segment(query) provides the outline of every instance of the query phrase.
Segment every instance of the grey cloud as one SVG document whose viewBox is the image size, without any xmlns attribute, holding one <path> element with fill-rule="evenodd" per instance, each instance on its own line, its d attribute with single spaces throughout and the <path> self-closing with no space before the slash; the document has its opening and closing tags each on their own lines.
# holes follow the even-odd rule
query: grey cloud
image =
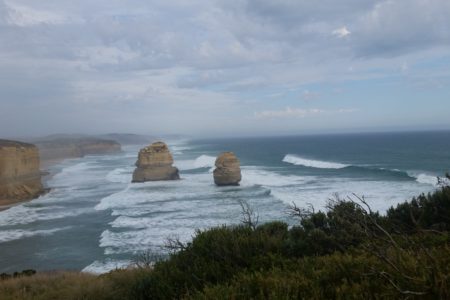
<svg viewBox="0 0 450 300">
<path fill-rule="evenodd" d="M 360 17 L 353 25 L 354 27 L 355 48 L 358 55 L 367 56 L 402 55 L 406 53 L 450 44 L 450 2 L 445 0 L 430 0 L 428 1 L 416 0 L 381 1 L 374 9 Z"/>
<path fill-rule="evenodd" d="M 366 0 L 282 1 L 260 0 L 217 1 L 205 0 L 194 1 L 82 0 L 78 1 L 58 0 L 40 1 L 30 0 L 0 1 L 0 99 L 3 111 L 8 110 L 9 114 L 0 121 L 0 125 L 7 124 L 25 103 L 50 119 L 45 130 L 62 120 L 55 115 L 67 116 L 67 128 L 80 129 L 84 124 L 75 125 L 77 116 L 90 119 L 84 123 L 91 124 L 102 115 L 108 115 L 102 127 L 114 126 L 121 115 L 128 121 L 131 130 L 141 122 L 153 117 L 174 130 L 195 131 L 209 126 L 226 110 L 232 118 L 238 119 L 255 111 L 250 101 L 262 105 L 261 94 L 292 88 L 302 91 L 307 89 L 303 85 L 325 82 L 374 78 L 382 77 L 391 72 L 394 64 L 399 70 L 405 59 L 415 54 L 433 58 L 435 48 L 448 47 L 450 30 L 450 2 L 446 0 Z M 333 32 L 346 27 L 351 34 L 339 39 Z M 171 112 L 180 125 L 159 119 Z M 85 113 L 86 107 L 91 107 L 92 111 Z M 355 71 L 348 71 L 350 66 L 354 66 Z"/>
</svg>

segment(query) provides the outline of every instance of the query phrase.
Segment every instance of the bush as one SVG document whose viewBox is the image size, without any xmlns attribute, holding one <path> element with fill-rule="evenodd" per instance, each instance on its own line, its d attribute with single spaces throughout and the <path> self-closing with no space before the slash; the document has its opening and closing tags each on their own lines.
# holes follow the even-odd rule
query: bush
<svg viewBox="0 0 450 300">
<path fill-rule="evenodd" d="M 450 187 L 447 186 L 431 194 L 425 195 L 421 195 L 417 198 L 413 198 L 411 202 L 405 202 L 397 205 L 396 208 L 390 208 L 387 212 L 387 219 L 391 226 L 392 229 L 401 230 L 414 231 L 426 229 L 445 231 L 450 231 Z"/>
</svg>

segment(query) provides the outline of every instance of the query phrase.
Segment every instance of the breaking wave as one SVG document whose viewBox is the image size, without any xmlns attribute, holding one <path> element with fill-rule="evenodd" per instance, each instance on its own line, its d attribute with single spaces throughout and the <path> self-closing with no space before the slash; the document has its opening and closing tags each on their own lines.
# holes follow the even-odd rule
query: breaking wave
<svg viewBox="0 0 450 300">
<path fill-rule="evenodd" d="M 0 231 L 0 243 L 8 242 L 10 241 L 17 240 L 34 236 L 42 236 L 51 235 L 56 232 L 69 229 L 72 227 L 70 226 L 66 227 L 46 230 L 24 230 L 20 229 L 12 230 L 4 230 Z"/>
<path fill-rule="evenodd" d="M 307 167 L 323 169 L 340 169 L 348 167 L 350 165 L 340 164 L 342 163 L 331 162 L 316 160 L 308 159 L 297 156 L 291 154 L 287 154 L 283 159 L 283 162 L 290 163 L 295 165 L 299 165 Z"/>
</svg>

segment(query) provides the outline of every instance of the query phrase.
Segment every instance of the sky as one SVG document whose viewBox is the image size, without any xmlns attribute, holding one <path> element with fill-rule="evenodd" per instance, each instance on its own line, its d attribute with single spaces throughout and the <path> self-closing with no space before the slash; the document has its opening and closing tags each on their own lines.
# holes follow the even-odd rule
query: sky
<svg viewBox="0 0 450 300">
<path fill-rule="evenodd" d="M 43 135 L 57 133 L 91 133 L 128 132 L 146 134 L 182 134 L 194 136 L 233 136 L 450 129 L 450 0 L 233 0 L 154 0 L 0 0 L 0 137 Z"/>
</svg>

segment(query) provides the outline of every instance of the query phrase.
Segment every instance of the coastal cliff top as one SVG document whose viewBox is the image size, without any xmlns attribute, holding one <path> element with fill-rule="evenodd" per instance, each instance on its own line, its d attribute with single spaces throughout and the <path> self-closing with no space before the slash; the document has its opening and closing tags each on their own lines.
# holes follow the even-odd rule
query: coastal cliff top
<svg viewBox="0 0 450 300">
<path fill-rule="evenodd" d="M 11 140 L 0 139 L 0 147 L 35 147 L 35 145 L 28 143 L 21 142 L 17 141 Z"/>
<path fill-rule="evenodd" d="M 218 167 L 223 167 L 235 165 L 239 166 L 239 160 L 233 152 L 222 152 L 217 158 L 215 162 L 215 166 Z"/>
<path fill-rule="evenodd" d="M 148 146 L 140 150 L 140 152 L 145 153 L 153 153 L 166 152 L 170 152 L 167 145 L 163 142 L 159 141 L 157 142 L 155 142 Z"/>
<path fill-rule="evenodd" d="M 88 137 L 90 138 L 65 138 L 46 140 L 41 140 L 36 142 L 38 145 L 43 146 L 67 145 L 74 144 L 80 145 L 95 144 L 103 144 L 116 145 L 120 145 L 119 143 L 113 140 L 102 139 L 96 138 L 92 138 Z"/>
</svg>

